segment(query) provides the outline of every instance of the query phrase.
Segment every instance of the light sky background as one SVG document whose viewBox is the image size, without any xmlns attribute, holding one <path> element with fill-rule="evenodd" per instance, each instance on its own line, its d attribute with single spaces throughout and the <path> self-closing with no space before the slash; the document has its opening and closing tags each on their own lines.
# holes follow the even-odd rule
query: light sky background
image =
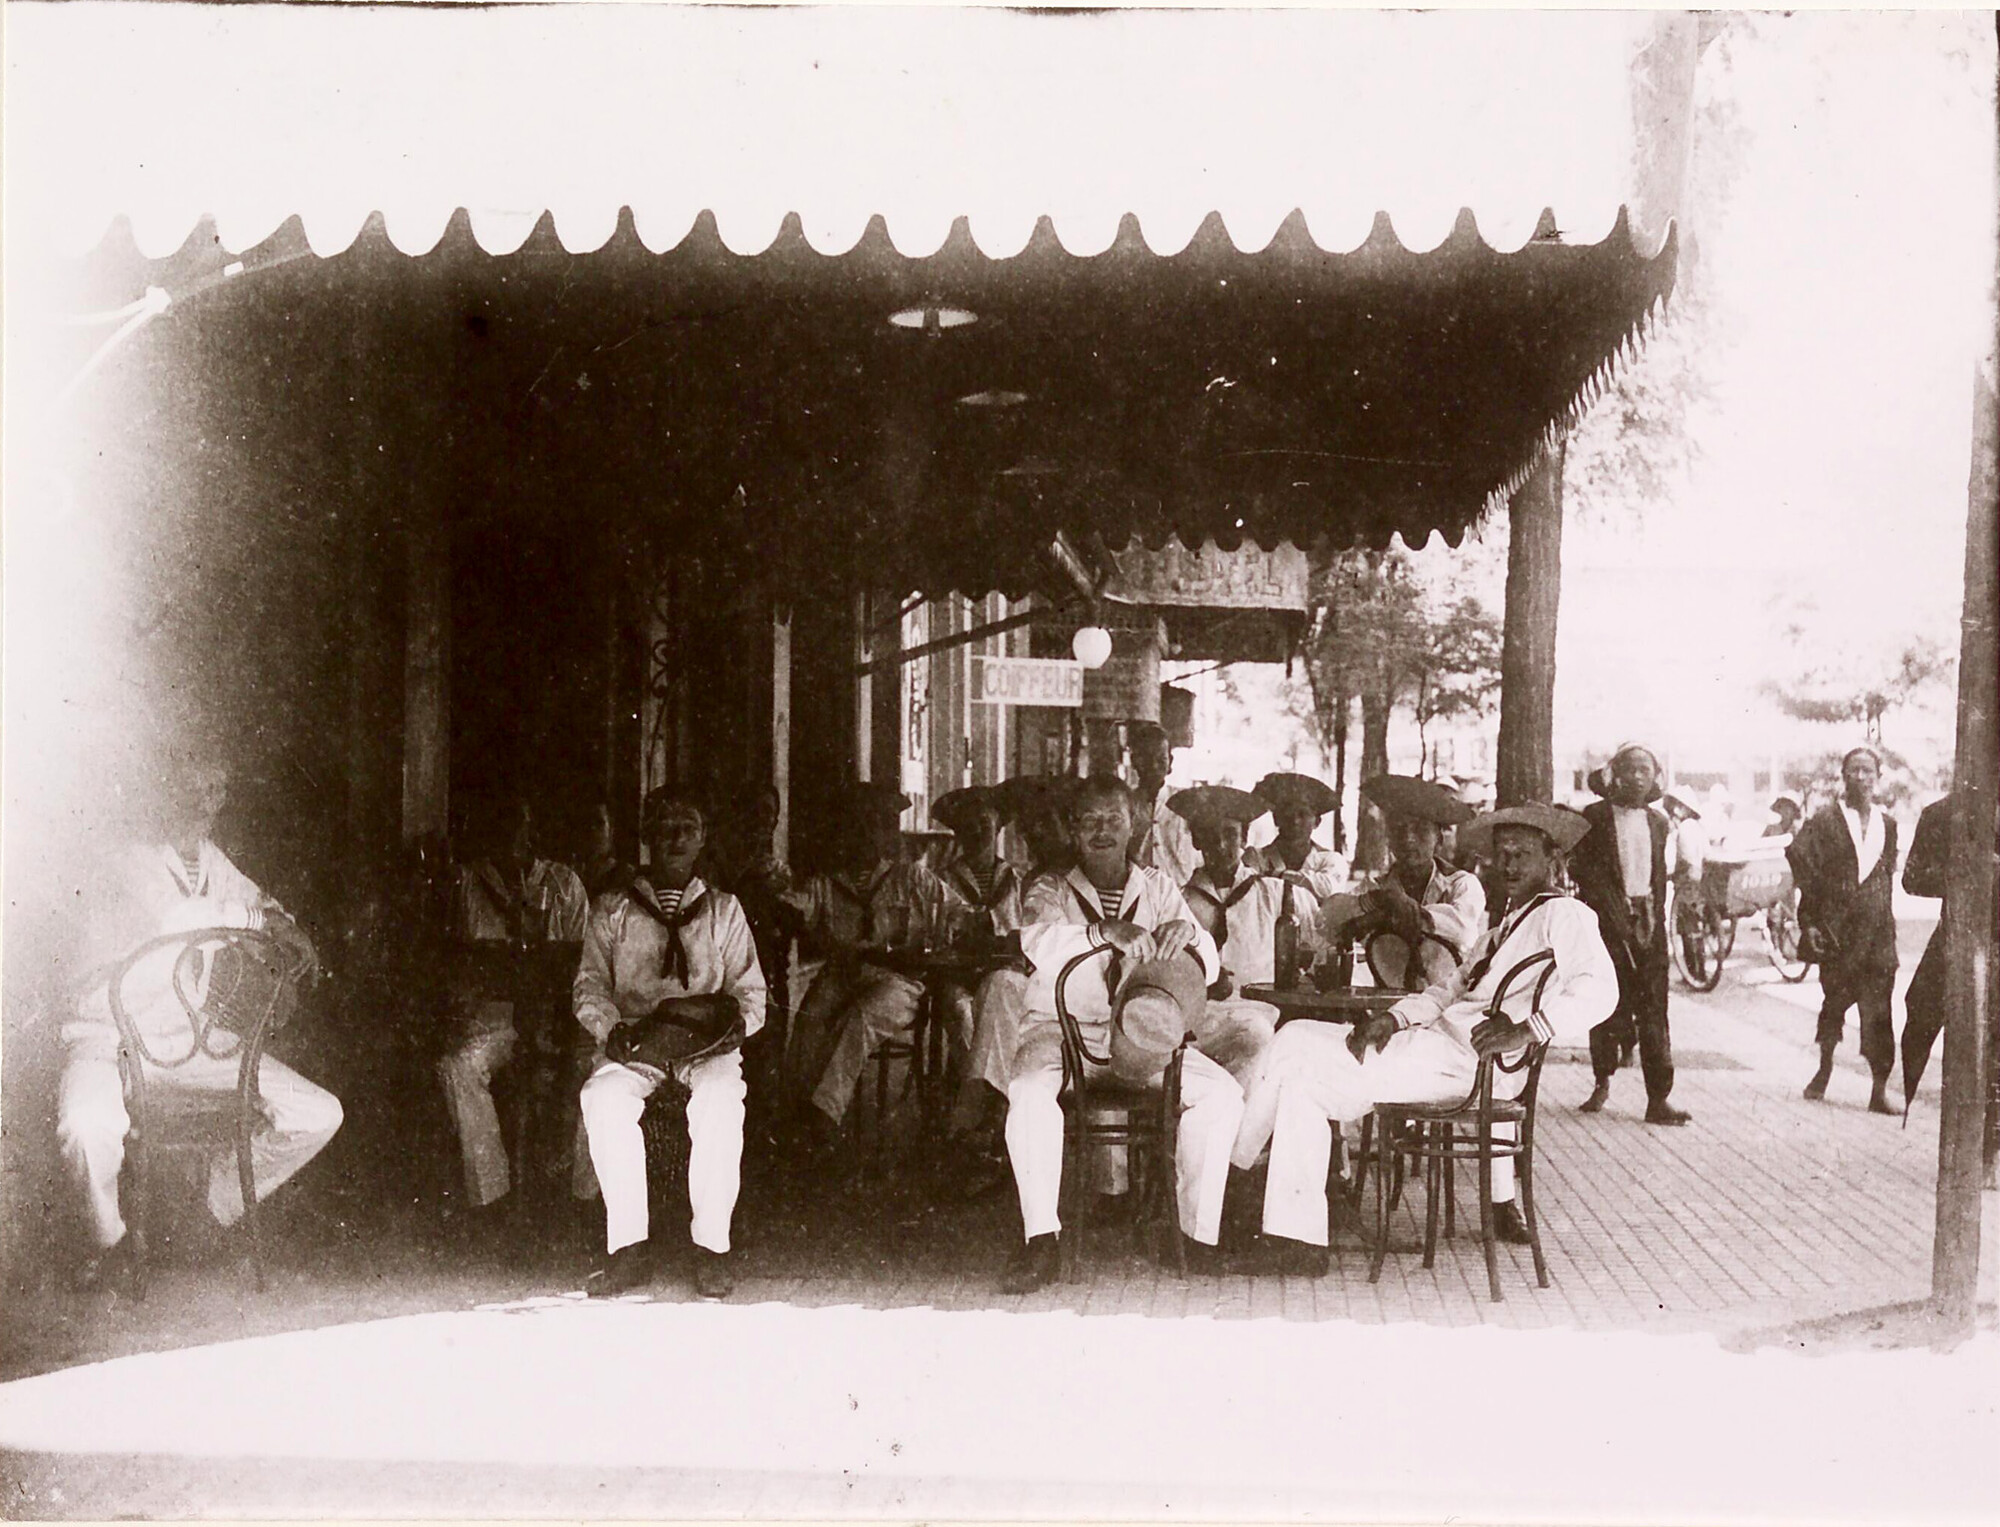
<svg viewBox="0 0 2000 1527">
<path fill-rule="evenodd" d="M 1730 43 L 1727 78 L 1711 50 L 1699 89 L 1730 89 L 1738 104 L 1743 156 L 1723 207 L 1687 211 L 1720 319 L 1700 358 L 1713 394 L 1689 419 L 1696 463 L 1669 503 L 1631 509 L 1569 500 L 1558 658 L 1557 751 L 1559 763 L 1639 735 L 1675 751 L 1693 767 L 1722 767 L 1841 745 L 1845 730 L 1781 719 L 1757 689 L 1787 666 L 1771 601 L 1781 590 L 1806 598 L 1858 640 L 1891 648 L 1920 633 L 1957 648 L 1974 370 L 1993 325 L 1984 305 L 1994 270 L 1994 47 L 1990 13 L 1820 14 L 1757 17 Z M 1952 734 L 1951 694 L 1924 712 L 1891 714 L 1884 739 L 1914 755 L 1948 761 Z M 1485 528 L 1492 554 L 1468 559 L 1433 542 L 1421 560 L 1490 594 L 1495 609 L 1507 527 L 1503 516 Z M 1193 772 L 1235 776 L 1252 764 L 1221 738 L 1212 756 L 1189 755 Z M 1238 667 L 1239 687 L 1262 695 L 1283 685 Z M 1415 751 L 1414 723 L 1400 717 L 1391 732 L 1396 751 Z"/>
</svg>

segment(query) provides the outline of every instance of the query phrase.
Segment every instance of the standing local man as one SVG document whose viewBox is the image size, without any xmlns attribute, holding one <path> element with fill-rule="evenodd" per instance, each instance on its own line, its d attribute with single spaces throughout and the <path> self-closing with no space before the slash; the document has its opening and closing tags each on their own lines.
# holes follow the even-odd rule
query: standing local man
<svg viewBox="0 0 2000 1527">
<path fill-rule="evenodd" d="M 1568 861 L 1579 898 L 1594 911 L 1619 975 L 1618 1010 L 1589 1035 L 1595 1085 L 1580 1111 L 1595 1114 L 1607 1103 L 1621 1047 L 1637 1041 L 1648 1100 L 1644 1118 L 1649 1125 L 1684 1126 L 1692 1116 L 1668 1102 L 1674 1079 L 1668 1016 L 1669 959 L 1666 922 L 1668 818 L 1652 806 L 1661 796 L 1657 755 L 1642 743 L 1626 742 L 1617 749 L 1608 765 L 1608 779 L 1594 774 L 1592 784 L 1603 797 L 1582 811 L 1590 829 Z"/>
<path fill-rule="evenodd" d="M 1822 1060 L 1803 1095 L 1814 1102 L 1824 1098 L 1849 1007 L 1860 1008 L 1860 1047 L 1874 1079 L 1869 1108 L 1876 1113 L 1895 1113 L 1885 1094 L 1895 1055 L 1891 1002 L 1898 961 L 1893 900 L 1898 823 L 1873 801 L 1881 760 L 1872 748 L 1859 746 L 1841 760 L 1842 798 L 1809 819 L 1785 850 L 1799 888 L 1802 949 L 1819 963 L 1823 998 L 1815 1034 Z"/>
<path fill-rule="evenodd" d="M 525 938 L 558 943 L 581 940 L 589 904 L 581 878 L 570 867 L 538 856 L 532 815 L 525 801 L 511 798 L 475 807 L 473 830 L 478 857 L 459 869 L 453 920 L 457 937 L 471 942 L 506 943 Z M 437 1066 L 447 1108 L 460 1142 L 471 1212 L 465 1223 L 475 1227 L 495 1227 L 494 1214 L 511 1189 L 510 1166 L 491 1087 L 494 1075 L 512 1058 L 518 1040 L 513 1003 L 459 990 L 451 996 L 449 1049 Z"/>
<path fill-rule="evenodd" d="M 1132 764 L 1138 783 L 1134 793 L 1139 822 L 1130 847 L 1133 863 L 1161 871 L 1175 888 L 1183 887 L 1198 866 L 1199 858 L 1184 820 L 1172 810 L 1164 787 L 1172 767 L 1172 744 L 1164 728 L 1153 722 L 1133 722 L 1128 727 Z"/>
<path fill-rule="evenodd" d="M 748 922 L 736 897 L 706 885 L 694 872 L 707 838 L 707 816 L 687 793 L 664 785 L 648 794 L 642 817 L 652 864 L 624 890 L 603 897 L 592 907 L 572 995 L 577 1019 L 598 1045 L 580 1099 L 585 1135 L 606 1211 L 606 1259 L 585 1288 L 594 1297 L 629 1292 L 648 1277 L 649 1203 L 642 1119 L 647 1101 L 670 1073 L 687 1090 L 688 1184 L 697 1294 L 720 1299 L 732 1291 L 731 1223 L 740 1185 L 746 1094 L 740 1043 L 764 1024 L 766 987 Z M 649 1018 L 683 1012 L 724 1035 L 716 1047 L 666 1067 L 610 1059 L 606 1051 L 625 1052 L 619 1040 Z"/>
<path fill-rule="evenodd" d="M 1443 834 L 1472 820 L 1475 812 L 1454 793 L 1440 784 L 1408 776 L 1378 775 L 1361 786 L 1361 796 L 1382 813 L 1392 862 L 1382 874 L 1365 877 L 1354 893 L 1334 896 L 1325 906 L 1321 917 L 1333 940 L 1367 942 L 1387 984 L 1418 989 L 1448 981 L 1486 926 L 1486 893 L 1478 878 L 1441 858 Z"/>
<path fill-rule="evenodd" d="M 1108 1051 L 1114 1002 L 1123 968 L 1186 957 L 1198 964 L 1202 985 L 1215 981 L 1220 967 L 1213 941 L 1197 924 L 1179 887 L 1160 869 L 1133 864 L 1128 857 L 1136 818 L 1131 790 L 1115 777 L 1084 780 L 1071 801 L 1070 829 L 1079 862 L 1065 873 L 1038 875 L 1024 896 L 1023 954 L 1032 966 L 1020 1043 L 1011 1068 L 1005 1138 L 1021 1205 L 1024 1242 L 1002 1275 L 1002 1292 L 1027 1293 L 1051 1283 L 1059 1273 L 1058 1214 L 1065 1127 L 1059 1096 L 1063 1080 L 1062 1039 L 1053 996 L 1056 977 L 1071 957 L 1107 945 L 1117 953 L 1082 965 L 1066 986 L 1066 1000 L 1090 1048 L 1100 1055 Z M 1182 1233 L 1203 1247 L 1217 1243 L 1230 1148 L 1242 1107 L 1242 1091 L 1226 1071 L 1197 1052 L 1189 1052 L 1183 1074 L 1183 1112 L 1177 1144 L 1177 1197 Z"/>
<path fill-rule="evenodd" d="M 107 980 L 130 953 L 156 936 L 215 927 L 265 930 L 297 950 L 308 970 L 317 968 L 310 943 L 280 906 L 237 868 L 209 836 L 227 795 L 228 772 L 213 760 L 192 759 L 179 766 L 154 841 L 133 843 L 115 860 L 108 882 L 92 888 L 85 942 L 92 974 L 62 1032 L 64 1052 L 56 1123 L 62 1158 L 85 1203 L 93 1245 L 76 1274 L 84 1289 L 121 1280 L 129 1269 L 130 1245 L 118 1195 L 130 1124 L 118 1055 L 121 1039 L 111 1011 Z M 147 1086 L 164 1092 L 235 1093 L 240 1068 L 237 1056 L 190 1055 L 194 1033 L 175 986 L 183 945 L 135 963 L 120 985 L 120 999 L 145 1046 L 163 1059 L 190 1058 L 168 1068 L 145 1065 Z M 258 1096 L 267 1124 L 252 1137 L 253 1190 L 260 1201 L 311 1161 L 339 1129 L 343 1115 L 339 1100 L 266 1053 L 258 1070 Z M 216 1222 L 228 1228 L 245 1213 L 233 1144 L 218 1151 L 208 1166 L 206 1203 Z"/>
<path fill-rule="evenodd" d="M 1248 1171 L 1268 1144 L 1270 1154 L 1262 1223 L 1271 1261 L 1279 1272 L 1324 1276 L 1329 1238 L 1328 1176 L 1334 1126 L 1366 1117 L 1378 1103 L 1440 1104 L 1468 1096 L 1484 1056 L 1511 1057 L 1532 1043 L 1574 1042 L 1610 1014 L 1617 1001 L 1616 976 L 1590 909 L 1557 889 L 1561 856 L 1589 830 L 1579 814 L 1551 806 L 1533 805 L 1494 812 L 1462 830 L 1487 839 L 1507 898 L 1502 921 L 1472 944 L 1463 970 L 1350 1028 L 1308 1021 L 1290 1023 L 1275 1038 L 1236 1142 L 1233 1164 Z M 1501 1019 L 1486 1017 L 1502 981 L 1518 962 L 1546 951 L 1554 955 L 1554 972 L 1538 1010 L 1529 1009 L 1534 980 L 1519 982 L 1508 992 Z M 1516 1204 L 1511 1160 L 1496 1160 L 1493 1175 L 1496 1233 L 1510 1242 L 1528 1238 Z M 1494 1074 L 1495 1098 L 1516 1097 L 1526 1081 L 1526 1070 Z"/>
<path fill-rule="evenodd" d="M 1338 805 L 1338 797 L 1327 784 L 1311 776 L 1295 773 L 1271 773 L 1261 780 L 1252 792 L 1270 808 L 1278 835 L 1272 843 L 1246 852 L 1246 862 L 1259 873 L 1275 875 L 1310 892 L 1320 902 L 1347 884 L 1351 867 L 1343 856 L 1316 843 L 1314 836 L 1322 819 Z"/>
</svg>

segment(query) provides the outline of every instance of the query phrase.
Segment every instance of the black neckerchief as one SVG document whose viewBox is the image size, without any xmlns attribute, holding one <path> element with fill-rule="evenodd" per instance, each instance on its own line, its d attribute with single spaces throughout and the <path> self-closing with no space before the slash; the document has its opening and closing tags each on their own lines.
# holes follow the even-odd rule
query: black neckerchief
<svg viewBox="0 0 2000 1527">
<path fill-rule="evenodd" d="M 1476 988 L 1490 968 L 1498 953 L 1529 912 L 1540 905 L 1553 900 L 1562 899 L 1562 893 L 1547 889 L 1532 897 L 1520 908 L 1512 912 L 1496 931 L 1492 943 L 1467 972 L 1464 989 L 1469 992 Z"/>
<path fill-rule="evenodd" d="M 1265 877 L 1252 873 L 1238 883 L 1228 893 L 1220 893 L 1214 889 L 1212 881 L 1205 884 L 1191 879 L 1186 890 L 1201 896 L 1215 906 L 1220 914 L 1219 930 L 1214 939 L 1218 952 L 1227 944 L 1229 930 L 1227 912 L 1254 891 Z"/>
<path fill-rule="evenodd" d="M 1102 893 L 1090 879 L 1087 871 L 1079 864 L 1065 878 L 1074 893 L 1087 889 L 1091 900 L 1083 906 L 1086 912 L 1096 912 L 1095 918 L 1089 919 L 1087 925 L 1092 938 L 1098 937 L 1101 927 L 1108 920 L 1103 912 Z M 1121 983 L 1124 969 L 1122 954 L 1115 951 L 1107 959 L 1104 970 L 1104 979 L 1107 992 L 1115 995 Z M 1129 892 L 1136 874 L 1129 865 L 1120 893 L 1120 920 L 1130 921 L 1129 910 L 1134 898 Z"/>
<path fill-rule="evenodd" d="M 638 877 L 627 892 L 630 901 L 666 931 L 669 941 L 666 962 L 666 974 L 685 988 L 689 979 L 689 961 L 681 930 L 704 909 L 708 893 L 705 884 L 692 896 L 683 895 L 683 899 L 676 913 L 668 914 L 656 899 L 658 893 L 648 880 Z"/>
<path fill-rule="evenodd" d="M 843 875 L 829 876 L 829 883 L 836 890 L 846 895 L 862 913 L 862 943 L 868 943 L 874 938 L 876 905 L 879 895 L 892 876 L 897 866 L 893 860 L 877 865 L 859 888 Z"/>
</svg>

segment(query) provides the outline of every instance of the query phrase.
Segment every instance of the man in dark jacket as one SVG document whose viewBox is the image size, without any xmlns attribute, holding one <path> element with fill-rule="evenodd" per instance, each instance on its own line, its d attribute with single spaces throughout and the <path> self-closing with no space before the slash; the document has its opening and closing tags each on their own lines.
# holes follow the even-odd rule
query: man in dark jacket
<svg viewBox="0 0 2000 1527">
<path fill-rule="evenodd" d="M 1668 1102 L 1674 1079 L 1668 1017 L 1668 950 L 1665 920 L 1667 886 L 1666 845 L 1671 829 L 1666 816 L 1651 804 L 1661 796 L 1658 760 L 1649 747 L 1625 742 L 1612 757 L 1604 781 L 1592 779 L 1602 798 L 1583 809 L 1590 828 L 1569 859 L 1579 898 L 1595 912 L 1618 977 L 1619 1003 L 1613 1017 L 1591 1029 L 1590 1044 L 1595 1084 L 1581 1111 L 1599 1112 L 1607 1102 L 1621 1046 L 1637 1040 L 1648 1099 L 1645 1121 L 1657 1125 L 1683 1125 L 1691 1116 Z"/>
<path fill-rule="evenodd" d="M 1869 1110 L 1893 1115 L 1886 1093 L 1895 1053 L 1891 1000 L 1898 961 L 1892 897 L 1897 861 L 1897 822 L 1873 801 L 1880 768 L 1879 756 L 1864 746 L 1850 751 L 1842 760 L 1842 800 L 1819 811 L 1800 830 L 1786 850 L 1799 891 L 1802 946 L 1820 963 L 1823 995 L 1816 1036 L 1821 1052 L 1820 1066 L 1803 1091 L 1807 1100 L 1824 1097 L 1849 1006 L 1860 1008 L 1860 1046 L 1874 1078 Z"/>
</svg>

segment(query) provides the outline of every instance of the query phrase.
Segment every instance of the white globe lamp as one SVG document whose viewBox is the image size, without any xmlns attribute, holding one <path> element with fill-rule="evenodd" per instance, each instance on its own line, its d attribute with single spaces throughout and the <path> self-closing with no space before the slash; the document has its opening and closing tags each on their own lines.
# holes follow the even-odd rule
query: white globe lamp
<svg viewBox="0 0 2000 1527">
<path fill-rule="evenodd" d="M 1072 645 L 1074 655 L 1084 668 L 1092 670 L 1101 668 L 1108 660 L 1112 653 L 1113 643 L 1110 631 L 1095 625 L 1080 628 L 1076 631 Z"/>
</svg>

